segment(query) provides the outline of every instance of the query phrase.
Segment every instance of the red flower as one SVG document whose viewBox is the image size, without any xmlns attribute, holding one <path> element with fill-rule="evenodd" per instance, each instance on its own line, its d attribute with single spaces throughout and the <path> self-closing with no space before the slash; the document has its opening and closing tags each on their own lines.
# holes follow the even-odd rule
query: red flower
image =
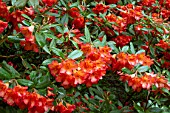
<svg viewBox="0 0 170 113">
<path fill-rule="evenodd" d="M 21 23 L 24 19 L 25 18 L 21 15 L 24 14 L 24 11 L 17 10 L 13 12 L 12 12 L 10 16 L 10 21 L 11 21 L 13 25 L 15 30 L 18 32 L 20 31 L 19 26 L 18 28 L 18 23 Z"/>
<path fill-rule="evenodd" d="M 9 20 L 9 15 L 10 15 L 6 5 L 7 4 L 1 1 L 0 2 L 0 17 L 5 18 L 8 22 Z"/>
<path fill-rule="evenodd" d="M 94 68 L 95 66 L 93 62 L 89 59 L 85 59 L 85 60 L 80 62 L 80 68 L 85 72 L 90 74 L 94 72 Z"/>
<path fill-rule="evenodd" d="M 163 40 L 159 40 L 161 41 L 157 44 L 155 45 L 162 48 L 165 50 L 169 49 L 170 47 L 170 43 L 164 42 Z"/>
<path fill-rule="evenodd" d="M 0 79 L 0 97 L 2 97 L 3 98 L 5 94 L 7 89 L 8 89 L 9 84 L 4 84 Z"/>
<path fill-rule="evenodd" d="M 89 74 L 85 72 L 82 70 L 75 70 L 74 72 L 73 70 L 75 79 L 74 83 L 75 85 L 79 84 L 83 84 L 88 76 Z"/>
<path fill-rule="evenodd" d="M 74 18 L 80 17 L 79 9 L 75 7 L 74 7 L 70 9 L 69 10 L 68 12 L 71 17 Z"/>
<path fill-rule="evenodd" d="M 126 74 L 119 73 L 120 77 L 121 75 L 120 80 L 121 80 L 125 82 L 126 81 L 127 81 L 129 86 L 133 86 L 132 87 L 135 91 L 140 92 L 142 88 L 145 89 L 150 90 L 154 84 L 158 89 L 157 88 L 158 92 L 160 88 L 165 88 L 169 90 L 170 90 L 170 84 L 168 84 L 168 80 L 166 80 L 165 76 L 161 76 L 159 77 L 158 75 L 151 73 L 145 73 L 143 76 L 139 77 L 135 74 L 130 75 Z"/>
<path fill-rule="evenodd" d="M 58 2 L 56 1 L 58 0 L 42 0 L 42 2 L 46 4 L 46 5 L 50 7 Z"/>
<path fill-rule="evenodd" d="M 84 17 L 79 17 L 75 18 L 72 22 L 72 26 L 76 29 L 84 28 L 85 24 L 85 22 Z"/>
<path fill-rule="evenodd" d="M 72 105 L 68 103 L 67 102 L 65 107 L 62 102 L 60 102 L 55 109 L 57 109 L 55 110 L 61 113 L 72 113 L 76 107 L 75 105 Z"/>
<path fill-rule="evenodd" d="M 95 14 L 104 13 L 109 9 L 109 6 L 106 6 L 102 4 L 97 4 L 95 8 L 92 9 L 92 10 Z"/>
<path fill-rule="evenodd" d="M 122 47 L 129 43 L 132 39 L 132 37 L 130 36 L 121 35 L 119 36 L 115 37 L 117 38 L 112 38 L 113 41 L 116 42 L 116 45 Z"/>
<path fill-rule="evenodd" d="M 145 6 L 151 6 L 157 1 L 155 0 L 142 0 L 142 4 Z"/>
<path fill-rule="evenodd" d="M 25 40 L 28 42 L 35 43 L 35 38 L 33 34 L 34 28 L 34 26 L 27 27 L 23 26 L 20 28 L 22 34 L 25 36 Z"/>
<path fill-rule="evenodd" d="M 83 53 L 87 56 L 92 53 L 94 49 L 91 45 L 87 43 L 88 44 L 82 44 L 81 47 L 81 51 L 83 51 Z"/>
<path fill-rule="evenodd" d="M 48 66 L 48 68 L 50 69 L 50 73 L 55 77 L 58 73 L 59 75 L 59 73 L 61 66 L 57 61 L 52 61 Z"/>
<path fill-rule="evenodd" d="M 76 60 L 68 59 L 64 61 L 61 63 L 61 66 L 60 73 L 64 73 L 68 75 L 71 75 L 73 73 L 73 69 L 74 71 L 77 67 L 77 65 L 75 61 Z"/>
<path fill-rule="evenodd" d="M 4 99 L 5 102 L 11 106 L 13 106 L 15 103 L 14 99 L 15 101 L 15 95 L 12 89 L 7 89 L 3 99 Z"/>
<path fill-rule="evenodd" d="M 0 22 L 0 34 L 7 28 L 8 24 L 8 22 L 3 22 L 1 19 Z"/>
<path fill-rule="evenodd" d="M 119 0 L 105 0 L 107 3 L 112 4 L 116 4 Z"/>
<path fill-rule="evenodd" d="M 34 26 L 27 27 L 23 26 L 20 28 L 22 34 L 25 36 L 25 41 L 20 41 L 20 45 L 25 47 L 23 48 L 26 50 L 33 50 L 34 52 L 38 52 L 38 48 L 35 41 L 35 36 L 33 35 L 34 27 Z"/>
<path fill-rule="evenodd" d="M 107 15 L 106 18 L 109 22 L 116 22 L 117 16 L 113 14 L 109 15 Z"/>
</svg>

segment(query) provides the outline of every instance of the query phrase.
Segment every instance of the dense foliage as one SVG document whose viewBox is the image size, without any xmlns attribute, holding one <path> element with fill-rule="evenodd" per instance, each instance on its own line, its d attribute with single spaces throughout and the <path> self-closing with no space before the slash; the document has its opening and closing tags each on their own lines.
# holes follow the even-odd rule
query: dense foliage
<svg viewBox="0 0 170 113">
<path fill-rule="evenodd" d="M 170 20 L 170 0 L 0 0 L 0 91 L 0 111 L 4 113 L 51 113 L 55 112 L 64 113 L 142 113 L 170 113 Z"/>
</svg>

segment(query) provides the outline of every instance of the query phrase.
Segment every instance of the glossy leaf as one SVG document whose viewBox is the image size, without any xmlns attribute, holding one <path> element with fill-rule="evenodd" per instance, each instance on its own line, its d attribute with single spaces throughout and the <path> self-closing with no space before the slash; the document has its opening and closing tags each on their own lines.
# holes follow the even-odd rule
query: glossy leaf
<svg viewBox="0 0 170 113">
<path fill-rule="evenodd" d="M 69 54 L 68 57 L 68 58 L 72 59 L 76 59 L 82 56 L 83 54 L 84 53 L 80 50 L 75 50 Z"/>
</svg>

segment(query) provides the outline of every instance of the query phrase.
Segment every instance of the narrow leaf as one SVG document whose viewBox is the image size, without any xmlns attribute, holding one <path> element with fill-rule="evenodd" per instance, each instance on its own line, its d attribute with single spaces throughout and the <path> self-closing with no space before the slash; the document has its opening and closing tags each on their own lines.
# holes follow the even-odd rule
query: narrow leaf
<svg viewBox="0 0 170 113">
<path fill-rule="evenodd" d="M 18 79 L 17 82 L 21 85 L 27 86 L 31 86 L 35 83 L 29 80 L 23 79 Z"/>
<path fill-rule="evenodd" d="M 69 54 L 68 57 L 68 58 L 75 59 L 81 57 L 83 54 L 84 53 L 80 50 L 75 50 Z"/>
<path fill-rule="evenodd" d="M 147 66 L 142 66 L 136 70 L 138 70 L 138 72 L 145 72 L 150 68 Z"/>
<path fill-rule="evenodd" d="M 85 24 L 85 34 L 86 42 L 91 42 L 90 34 L 89 30 Z"/>
<path fill-rule="evenodd" d="M 52 48 L 52 52 L 58 56 L 62 57 L 63 58 L 64 58 L 64 54 L 61 49 L 60 49 L 53 47 Z"/>
</svg>

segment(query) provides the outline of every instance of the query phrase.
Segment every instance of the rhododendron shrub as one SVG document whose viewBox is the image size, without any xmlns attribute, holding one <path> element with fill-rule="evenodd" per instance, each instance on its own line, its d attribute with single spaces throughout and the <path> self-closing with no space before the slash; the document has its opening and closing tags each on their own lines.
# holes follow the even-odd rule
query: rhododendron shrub
<svg viewBox="0 0 170 113">
<path fill-rule="evenodd" d="M 170 113 L 169 99 L 170 93 L 170 41 L 170 0 L 79 0 L 0 0 L 0 91 L 0 112 L 7 113 L 74 113 L 163 113 Z"/>
</svg>

